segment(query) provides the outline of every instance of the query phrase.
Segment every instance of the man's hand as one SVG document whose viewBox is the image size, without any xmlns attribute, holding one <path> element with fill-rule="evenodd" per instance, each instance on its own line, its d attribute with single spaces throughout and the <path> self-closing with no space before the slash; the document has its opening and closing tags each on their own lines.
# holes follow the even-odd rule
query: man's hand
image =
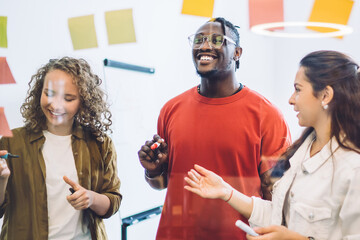
<svg viewBox="0 0 360 240">
<path fill-rule="evenodd" d="M 147 141 L 145 143 L 138 152 L 138 155 L 141 165 L 147 170 L 149 177 L 153 177 L 161 174 L 163 170 L 161 166 L 165 163 L 169 162 L 168 161 L 168 147 L 167 145 L 162 138 L 158 135 L 154 135 L 153 140 Z M 159 147 L 155 148 L 156 149 L 151 149 L 151 146 L 155 143 L 160 143 Z"/>
</svg>

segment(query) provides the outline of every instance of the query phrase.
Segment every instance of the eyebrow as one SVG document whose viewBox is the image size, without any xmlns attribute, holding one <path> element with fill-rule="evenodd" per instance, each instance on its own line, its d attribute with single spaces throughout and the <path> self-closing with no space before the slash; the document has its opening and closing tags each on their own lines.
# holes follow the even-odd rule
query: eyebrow
<svg viewBox="0 0 360 240">
<path fill-rule="evenodd" d="M 79 97 L 75 94 L 64 94 L 65 97 L 72 97 L 76 98 Z M 44 91 L 47 92 L 56 93 L 56 91 L 46 88 L 44 88 Z"/>
</svg>

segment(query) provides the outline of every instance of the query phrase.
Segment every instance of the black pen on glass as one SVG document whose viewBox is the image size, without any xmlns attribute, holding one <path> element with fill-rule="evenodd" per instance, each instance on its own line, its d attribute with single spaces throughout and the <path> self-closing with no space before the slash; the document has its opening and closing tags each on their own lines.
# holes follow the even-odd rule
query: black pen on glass
<svg viewBox="0 0 360 240">
<path fill-rule="evenodd" d="M 19 158 L 19 155 L 15 155 L 10 153 L 8 153 L 2 156 L 0 156 L 0 158 L 4 159 L 15 158 Z"/>
</svg>

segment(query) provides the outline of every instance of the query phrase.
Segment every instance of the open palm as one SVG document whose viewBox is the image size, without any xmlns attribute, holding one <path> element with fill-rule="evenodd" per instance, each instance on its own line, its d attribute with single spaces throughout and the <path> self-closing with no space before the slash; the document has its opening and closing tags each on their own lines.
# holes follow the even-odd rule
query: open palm
<svg viewBox="0 0 360 240">
<path fill-rule="evenodd" d="M 186 181 L 188 185 L 184 186 L 185 189 L 194 193 L 204 198 L 209 198 L 214 199 L 218 198 L 225 199 L 229 188 L 232 188 L 225 182 L 224 182 L 222 178 L 213 172 L 206 169 L 198 165 L 193 166 L 196 169 L 191 169 L 188 173 L 188 177 L 185 177 L 185 181 Z"/>
</svg>

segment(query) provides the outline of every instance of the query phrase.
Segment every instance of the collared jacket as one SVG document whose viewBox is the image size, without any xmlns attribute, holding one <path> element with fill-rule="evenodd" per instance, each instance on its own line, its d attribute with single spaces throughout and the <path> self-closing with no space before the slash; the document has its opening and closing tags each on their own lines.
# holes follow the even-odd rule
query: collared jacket
<svg viewBox="0 0 360 240">
<path fill-rule="evenodd" d="M 254 201 L 253 211 L 249 221 L 252 226 L 284 225 L 284 221 L 289 229 L 297 232 L 305 236 L 311 236 L 318 240 L 351 240 L 360 239 L 360 209 L 359 205 L 360 193 L 360 154 L 340 147 L 334 137 L 324 146 L 320 152 L 310 157 L 310 151 L 312 140 L 315 136 L 311 134 L 296 152 L 290 160 L 291 167 L 287 170 L 282 178 L 274 184 L 272 202 L 253 197 Z"/>
<path fill-rule="evenodd" d="M 0 148 L 12 153 L 21 156 L 18 158 L 13 158 L 7 161 L 11 174 L 8 181 L 4 202 L 0 207 L 0 217 L 4 216 L 0 239 L 19 240 L 17 239 L 42 240 L 48 239 L 48 220 L 46 178 L 46 172 L 44 159 L 42 155 L 42 149 L 45 139 L 42 131 L 37 133 L 31 132 L 22 127 L 12 130 L 14 136 L 11 138 L 4 138 L 0 139 Z M 84 211 L 84 222 L 89 224 L 92 239 L 107 239 L 103 218 L 108 218 L 118 211 L 122 197 L 119 191 L 120 185 L 120 181 L 117 175 L 116 154 L 114 146 L 111 139 L 105 135 L 103 142 L 98 141 L 91 133 L 80 126 L 76 126 L 73 130 L 71 139 L 76 168 L 80 185 L 85 188 L 107 196 L 110 200 L 110 208 L 104 216 L 99 216 L 89 208 Z"/>
</svg>

